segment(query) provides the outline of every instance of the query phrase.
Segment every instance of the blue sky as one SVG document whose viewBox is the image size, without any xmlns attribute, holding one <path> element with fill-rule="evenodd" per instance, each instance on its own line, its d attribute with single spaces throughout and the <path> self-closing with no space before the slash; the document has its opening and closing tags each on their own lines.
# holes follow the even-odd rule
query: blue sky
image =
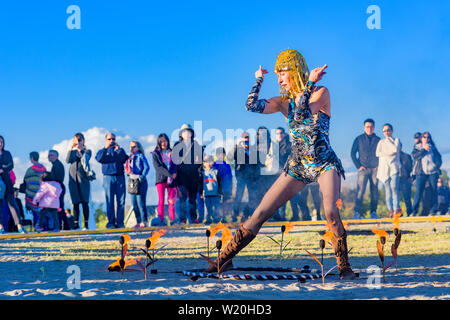
<svg viewBox="0 0 450 320">
<path fill-rule="evenodd" d="M 281 115 L 260 115 L 247 112 L 243 106 L 254 80 L 254 73 L 260 64 L 272 71 L 278 53 L 289 48 L 302 52 L 310 69 L 327 63 L 329 67 L 322 84 L 329 88 L 332 101 L 331 143 L 340 157 L 348 160 L 352 141 L 362 130 L 362 121 L 371 116 L 376 122 L 376 133 L 381 136 L 381 125 L 389 121 L 394 127 L 394 135 L 400 137 L 406 151 L 411 152 L 413 132 L 429 130 L 441 152 L 450 152 L 449 126 L 450 22 L 448 1 L 347 1 L 232 1 L 172 1 L 168 3 L 148 1 L 32 1 L 3 3 L 0 13 L 0 95 L 1 121 L 0 134 L 5 137 L 7 147 L 14 155 L 25 159 L 31 150 L 45 150 L 78 132 L 97 127 L 117 130 L 133 137 L 170 132 L 186 123 L 202 120 L 204 129 L 253 128 L 263 125 L 272 128 L 287 125 Z M 70 30 L 66 28 L 67 8 L 72 3 L 81 8 L 81 30 Z M 369 30 L 366 25 L 368 5 L 377 4 L 381 10 L 381 30 Z M 270 97 L 278 93 L 275 75 L 271 72 L 266 78 L 260 97 Z"/>
</svg>

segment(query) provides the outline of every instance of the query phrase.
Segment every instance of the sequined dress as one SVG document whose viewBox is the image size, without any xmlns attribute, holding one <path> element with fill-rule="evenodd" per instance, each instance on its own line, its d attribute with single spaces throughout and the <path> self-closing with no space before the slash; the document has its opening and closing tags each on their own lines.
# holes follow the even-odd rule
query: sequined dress
<svg viewBox="0 0 450 320">
<path fill-rule="evenodd" d="M 296 105 L 293 98 L 289 101 L 288 126 L 292 143 L 292 151 L 283 170 L 296 179 L 306 183 L 316 182 L 320 174 L 330 169 L 334 169 L 345 179 L 344 171 L 341 162 L 331 147 L 328 136 L 329 130 L 330 117 L 326 114 L 320 111 L 312 115 L 309 106 L 302 108 L 302 104 Z"/>
</svg>

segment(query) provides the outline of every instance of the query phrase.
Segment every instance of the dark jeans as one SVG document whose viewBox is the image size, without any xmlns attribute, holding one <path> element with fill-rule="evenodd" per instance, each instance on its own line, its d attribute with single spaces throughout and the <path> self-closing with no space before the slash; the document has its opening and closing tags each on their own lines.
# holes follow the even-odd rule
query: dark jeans
<svg viewBox="0 0 450 320">
<path fill-rule="evenodd" d="M 180 221 L 185 221 L 187 216 L 188 217 L 190 223 L 197 219 L 196 205 L 197 193 L 197 185 L 193 185 L 185 186 L 182 185 L 178 187 L 179 195 L 179 217 Z M 186 200 L 189 202 L 188 215 L 187 215 L 187 211 Z"/>
<path fill-rule="evenodd" d="M 400 190 L 400 194 L 403 198 L 407 211 L 407 215 L 409 215 L 412 213 L 411 194 L 411 188 L 412 184 L 410 180 L 407 178 L 400 178 L 399 183 Z"/>
<path fill-rule="evenodd" d="M 205 204 L 206 208 L 206 220 L 208 221 L 212 221 L 216 223 L 220 221 L 220 204 L 221 200 L 220 196 L 205 196 L 204 199 Z"/>
<path fill-rule="evenodd" d="M 44 219 L 47 214 L 52 220 L 52 222 L 53 224 L 51 229 L 49 225 L 49 230 L 61 229 L 60 228 L 60 224 L 59 220 L 58 213 L 57 209 L 51 208 L 44 208 L 40 211 L 39 216 L 39 223 L 38 221 L 39 227 L 43 228 L 44 226 Z"/>
<path fill-rule="evenodd" d="M 417 215 L 419 208 L 420 203 L 425 187 L 426 182 L 428 181 L 431 189 L 431 205 L 430 212 L 434 214 L 437 210 L 437 181 L 439 177 L 438 173 L 430 175 L 421 174 L 416 176 L 416 191 L 414 196 L 413 209 L 413 213 Z"/>
<path fill-rule="evenodd" d="M 245 206 L 244 211 L 244 218 L 248 217 L 256 209 L 258 196 L 260 194 L 256 190 L 256 183 L 248 178 L 237 175 L 236 178 L 237 183 L 236 184 L 236 192 L 234 202 L 234 215 L 236 218 L 239 214 L 242 203 L 242 199 L 245 188 L 247 188 L 248 196 L 248 202 Z"/>
<path fill-rule="evenodd" d="M 133 208 L 134 213 L 136 218 L 136 222 L 139 224 L 142 222 L 147 222 L 148 217 L 146 203 L 146 199 L 148 188 L 148 183 L 146 179 L 143 179 L 140 184 L 139 189 L 139 194 L 131 194 L 131 201 Z"/>
<path fill-rule="evenodd" d="M 118 228 L 122 228 L 124 225 L 124 211 L 126 191 L 125 179 L 124 175 L 118 176 L 104 175 L 103 180 L 103 186 L 105 190 L 106 203 L 107 215 L 108 220 L 107 227 L 111 228 L 117 225 Z M 114 204 L 116 198 L 117 209 L 117 213 L 116 215 Z"/>
<path fill-rule="evenodd" d="M 198 205 L 197 206 L 198 215 L 198 219 L 201 223 L 203 221 L 206 216 L 205 213 L 205 201 L 201 196 L 200 198 L 200 193 L 197 193 L 197 201 Z"/>
<path fill-rule="evenodd" d="M 363 199 L 367 184 L 369 181 L 371 199 L 370 204 L 370 212 L 376 212 L 378 203 L 378 183 L 376 175 L 377 175 L 377 168 L 367 168 L 358 172 L 357 177 L 357 185 L 356 194 L 355 207 L 354 211 L 361 214 L 362 206 Z"/>
</svg>

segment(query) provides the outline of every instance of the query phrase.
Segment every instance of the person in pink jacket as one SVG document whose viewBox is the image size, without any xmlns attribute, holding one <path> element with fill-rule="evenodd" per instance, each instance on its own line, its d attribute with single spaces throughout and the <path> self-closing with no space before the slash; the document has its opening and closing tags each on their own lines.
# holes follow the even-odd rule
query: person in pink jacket
<svg viewBox="0 0 450 320">
<path fill-rule="evenodd" d="M 53 232 L 59 232 L 59 227 L 60 225 L 58 217 L 58 209 L 60 208 L 60 204 L 59 197 L 62 191 L 62 188 L 58 182 L 54 181 L 49 181 L 49 176 L 48 171 L 41 176 L 41 180 L 40 187 L 33 200 L 33 203 L 37 205 L 41 210 L 39 216 L 38 227 L 37 231 L 44 231 L 43 225 L 44 219 L 47 214 L 52 218 L 53 222 Z"/>
</svg>

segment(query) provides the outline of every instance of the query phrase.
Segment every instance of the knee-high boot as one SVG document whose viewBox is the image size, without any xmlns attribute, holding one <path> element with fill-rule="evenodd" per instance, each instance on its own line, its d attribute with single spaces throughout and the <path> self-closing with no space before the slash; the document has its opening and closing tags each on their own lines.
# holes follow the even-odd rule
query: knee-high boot
<svg viewBox="0 0 450 320">
<path fill-rule="evenodd" d="M 204 271 L 209 273 L 216 272 L 219 261 L 220 261 L 220 267 L 227 263 L 225 270 L 232 268 L 232 261 L 228 262 L 230 260 L 239 252 L 251 242 L 255 237 L 251 231 L 241 226 L 235 233 L 233 238 L 227 245 L 223 250 L 218 258 L 214 261 L 214 265 L 211 265 Z"/>
<path fill-rule="evenodd" d="M 344 234 L 339 237 L 333 236 L 331 240 L 334 251 L 336 256 L 337 264 L 341 279 L 354 279 L 356 276 L 350 266 L 348 257 L 347 238 L 347 234 L 344 229 Z"/>
</svg>

